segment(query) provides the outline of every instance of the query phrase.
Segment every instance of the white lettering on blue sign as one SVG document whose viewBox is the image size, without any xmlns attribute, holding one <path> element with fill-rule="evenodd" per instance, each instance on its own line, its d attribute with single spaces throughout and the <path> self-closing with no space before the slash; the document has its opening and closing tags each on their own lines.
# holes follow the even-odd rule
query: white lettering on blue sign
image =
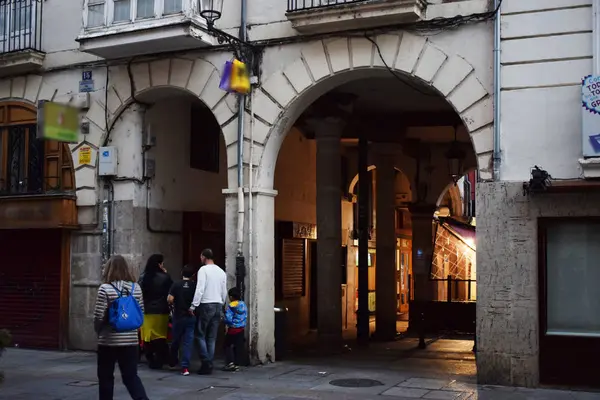
<svg viewBox="0 0 600 400">
<path fill-rule="evenodd" d="M 92 80 L 92 71 L 83 71 L 82 74 L 82 80 L 84 81 L 88 81 Z"/>
</svg>

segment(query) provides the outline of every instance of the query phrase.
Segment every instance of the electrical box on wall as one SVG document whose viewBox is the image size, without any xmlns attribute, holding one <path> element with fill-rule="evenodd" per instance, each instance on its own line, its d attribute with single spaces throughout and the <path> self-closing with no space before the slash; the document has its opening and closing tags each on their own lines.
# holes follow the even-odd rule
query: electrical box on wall
<svg viewBox="0 0 600 400">
<path fill-rule="evenodd" d="M 99 147 L 99 167 L 98 171 L 100 176 L 116 176 L 117 174 L 118 161 L 117 158 L 117 148 L 113 146 L 106 147 Z"/>
</svg>

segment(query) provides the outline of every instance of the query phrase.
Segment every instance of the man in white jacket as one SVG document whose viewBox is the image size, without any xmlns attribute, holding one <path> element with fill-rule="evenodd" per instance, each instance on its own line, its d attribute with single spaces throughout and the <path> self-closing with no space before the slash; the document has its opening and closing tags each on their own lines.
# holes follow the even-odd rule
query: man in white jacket
<svg viewBox="0 0 600 400">
<path fill-rule="evenodd" d="M 201 254 L 201 260 L 204 265 L 200 268 L 197 278 L 197 284 L 194 298 L 190 307 L 190 313 L 197 315 L 198 333 L 196 339 L 197 339 L 202 366 L 198 373 L 202 375 L 207 375 L 212 373 L 215 348 L 219 325 L 222 318 L 223 308 L 227 301 L 227 276 L 223 269 L 213 262 L 214 257 L 211 249 L 204 249 Z"/>
</svg>

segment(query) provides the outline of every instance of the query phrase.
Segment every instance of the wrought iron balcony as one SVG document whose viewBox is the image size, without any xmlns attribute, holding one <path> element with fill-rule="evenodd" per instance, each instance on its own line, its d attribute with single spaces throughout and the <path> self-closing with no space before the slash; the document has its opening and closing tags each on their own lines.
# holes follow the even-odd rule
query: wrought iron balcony
<svg viewBox="0 0 600 400">
<path fill-rule="evenodd" d="M 287 15 L 294 28 L 301 32 L 308 33 L 329 32 L 357 28 L 363 28 L 381 26 L 413 21 L 423 18 L 427 0 L 287 0 Z"/>
<path fill-rule="evenodd" d="M 42 42 L 42 22 L 43 0 L 0 0 L 0 75 L 31 72 L 42 67 L 44 56 L 41 46 Z"/>
</svg>

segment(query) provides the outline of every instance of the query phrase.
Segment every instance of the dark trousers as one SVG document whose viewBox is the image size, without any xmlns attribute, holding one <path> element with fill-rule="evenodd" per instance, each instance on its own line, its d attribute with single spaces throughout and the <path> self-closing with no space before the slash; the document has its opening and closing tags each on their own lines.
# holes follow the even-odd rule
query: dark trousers
<svg viewBox="0 0 600 400">
<path fill-rule="evenodd" d="M 150 368 L 153 369 L 160 369 L 167 363 L 169 355 L 169 348 L 168 343 L 166 339 L 157 339 L 150 342 L 144 342 L 144 354 Z"/>
<path fill-rule="evenodd" d="M 213 366 L 214 355 L 217 336 L 222 314 L 223 305 L 219 303 L 208 303 L 204 304 L 200 304 L 197 309 L 198 327 L 197 339 L 199 351 L 203 369 L 212 370 Z"/>
<path fill-rule="evenodd" d="M 171 346 L 171 365 L 177 365 L 179 358 L 179 352 L 181 348 L 181 368 L 189 368 L 196 323 L 196 318 L 192 316 L 181 316 L 179 317 L 175 317 L 173 321 L 173 340 Z"/>
<path fill-rule="evenodd" d="M 144 387 L 137 373 L 138 359 L 138 345 L 132 346 L 98 346 L 97 355 L 97 374 L 99 382 L 99 400 L 112 400 L 114 392 L 114 371 L 115 363 L 118 363 L 123 382 L 133 400 L 148 400 Z"/>
<path fill-rule="evenodd" d="M 242 360 L 241 359 L 241 352 L 244 346 L 245 336 L 244 331 L 232 334 L 227 333 L 225 337 L 225 349 L 226 363 L 227 365 L 233 363 L 236 365 L 240 365 Z"/>
</svg>

